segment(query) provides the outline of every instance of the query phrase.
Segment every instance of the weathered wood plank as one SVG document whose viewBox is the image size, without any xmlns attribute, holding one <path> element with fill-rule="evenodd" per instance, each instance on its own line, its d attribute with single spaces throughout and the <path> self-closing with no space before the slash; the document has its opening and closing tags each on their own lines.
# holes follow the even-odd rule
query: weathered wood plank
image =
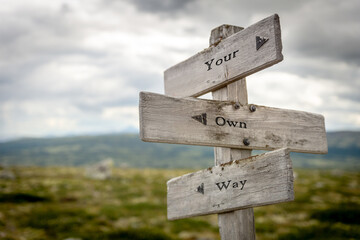
<svg viewBox="0 0 360 240">
<path fill-rule="evenodd" d="M 288 149 L 281 149 L 244 159 L 234 161 L 172 179 L 167 182 L 168 190 L 167 198 L 168 212 L 168 219 L 172 220 L 177 219 L 209 214 L 226 212 L 245 208 L 261 206 L 294 200 L 292 165 Z"/>
<path fill-rule="evenodd" d="M 179 97 L 198 96 L 217 89 L 239 79 L 268 67 L 283 60 L 282 52 L 281 33 L 279 19 L 278 15 L 275 14 L 241 31 L 230 36 L 216 44 L 215 44 L 190 58 L 166 70 L 164 76 L 165 94 L 170 96 Z"/>
<path fill-rule="evenodd" d="M 159 94 L 142 92 L 140 95 L 140 136 L 143 141 L 182 144 L 212 146 L 251 149 L 273 150 L 278 148 L 287 147 L 292 151 L 296 152 L 317 153 L 327 153 L 327 143 L 323 116 L 306 112 L 258 106 L 254 112 L 249 111 L 249 105 L 241 106 L 233 102 L 208 100 L 189 98 L 184 99 L 174 98 Z"/>
</svg>

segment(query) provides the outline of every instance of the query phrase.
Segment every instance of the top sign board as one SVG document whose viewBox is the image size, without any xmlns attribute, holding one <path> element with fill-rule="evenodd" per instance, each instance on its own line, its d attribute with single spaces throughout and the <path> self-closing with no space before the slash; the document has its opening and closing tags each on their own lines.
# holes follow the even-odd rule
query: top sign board
<svg viewBox="0 0 360 240">
<path fill-rule="evenodd" d="M 275 14 L 223 40 L 216 45 L 208 48 L 188 59 L 166 70 L 164 76 L 165 94 L 175 97 L 196 97 L 217 89 L 222 87 L 232 82 L 280 62 L 283 58 L 282 53 L 281 33 L 279 20 L 279 16 Z"/>
</svg>

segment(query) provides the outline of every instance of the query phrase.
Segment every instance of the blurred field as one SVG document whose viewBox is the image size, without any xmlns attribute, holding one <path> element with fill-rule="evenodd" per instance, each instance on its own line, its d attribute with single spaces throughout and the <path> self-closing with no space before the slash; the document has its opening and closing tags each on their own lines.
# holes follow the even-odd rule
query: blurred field
<svg viewBox="0 0 360 240">
<path fill-rule="evenodd" d="M 219 239 L 216 215 L 207 216 L 175 221 L 166 221 L 166 180 L 190 171 L 182 170 L 126 169 L 113 169 L 113 178 L 106 180 L 94 180 L 84 177 L 84 168 L 66 167 L 18 167 L 10 169 L 15 173 L 16 179 L 0 179 L 0 239 L 107 239 Z M 360 239 L 360 173 L 336 170 L 295 170 L 295 202 L 255 208 L 255 218 L 257 239 Z"/>
</svg>

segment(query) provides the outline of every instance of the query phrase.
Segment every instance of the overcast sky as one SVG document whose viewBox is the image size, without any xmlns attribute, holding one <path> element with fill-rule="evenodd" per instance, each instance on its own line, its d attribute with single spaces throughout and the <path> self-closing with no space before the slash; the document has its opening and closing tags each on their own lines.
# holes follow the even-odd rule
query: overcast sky
<svg viewBox="0 0 360 240">
<path fill-rule="evenodd" d="M 324 114 L 328 131 L 343 130 L 360 130 L 360 0 L 267 1 L 195 0 L 172 1 L 168 0 L 90 0 L 84 1 L 70 0 L 66 1 L 26 0 L 0 0 L 0 140 L 24 137 L 32 137 L 114 133 L 138 129 L 138 91 L 163 92 L 163 73 L 166 69 L 208 47 L 208 39 L 212 29 L 224 23 L 246 27 L 275 13 L 279 14 L 281 24 L 284 60 L 276 65 L 247 77 L 249 102 L 267 106 L 300 110 Z"/>
</svg>

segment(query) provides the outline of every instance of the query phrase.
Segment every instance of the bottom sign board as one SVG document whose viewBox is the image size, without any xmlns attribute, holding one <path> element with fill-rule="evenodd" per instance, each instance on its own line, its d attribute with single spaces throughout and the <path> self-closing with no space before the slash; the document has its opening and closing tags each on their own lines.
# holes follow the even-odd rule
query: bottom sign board
<svg viewBox="0 0 360 240">
<path fill-rule="evenodd" d="M 261 206 L 290 201 L 294 200 L 292 165 L 288 148 L 281 149 L 254 156 L 244 159 L 234 161 L 196 172 L 188 174 L 172 179 L 167 182 L 168 191 L 167 196 L 168 219 L 172 220 L 202 215 L 225 212 L 254 207 Z"/>
</svg>

